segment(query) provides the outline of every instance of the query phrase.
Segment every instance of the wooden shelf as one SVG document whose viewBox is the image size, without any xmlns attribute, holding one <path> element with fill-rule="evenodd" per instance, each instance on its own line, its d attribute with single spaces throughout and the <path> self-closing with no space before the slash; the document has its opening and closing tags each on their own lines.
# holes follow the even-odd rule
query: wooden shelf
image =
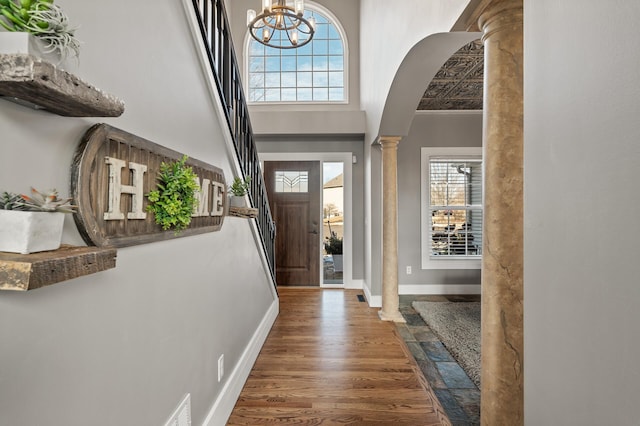
<svg viewBox="0 0 640 426">
<path fill-rule="evenodd" d="M 115 267 L 117 253 L 115 248 L 82 247 L 63 245 L 58 250 L 28 254 L 28 255 L 0 252 L 0 290 L 28 291 L 63 281 L 110 269 Z"/>
<path fill-rule="evenodd" d="M 74 75 L 61 69 L 50 63 L 29 54 L 0 54 L 0 95 L 17 102 L 38 109 L 43 109 L 62 116 L 79 117 L 118 117 L 124 112 L 124 102 L 79 79 Z"/>
<path fill-rule="evenodd" d="M 228 217 L 229 216 L 245 218 L 256 218 L 258 214 L 258 208 L 240 207 L 229 207 Z"/>
</svg>

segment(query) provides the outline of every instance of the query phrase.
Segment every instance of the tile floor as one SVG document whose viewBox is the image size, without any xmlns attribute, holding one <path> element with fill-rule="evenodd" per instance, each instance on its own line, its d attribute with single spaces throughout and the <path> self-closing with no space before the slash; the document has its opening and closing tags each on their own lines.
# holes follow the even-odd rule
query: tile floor
<svg viewBox="0 0 640 426">
<path fill-rule="evenodd" d="M 427 380 L 430 384 L 454 426 L 468 426 L 480 424 L 480 391 L 461 368 L 411 305 L 414 300 L 439 301 L 479 301 L 481 296 L 415 296 L 401 295 L 400 300 L 400 311 L 406 320 L 406 324 L 397 324 L 398 329 Z"/>
</svg>

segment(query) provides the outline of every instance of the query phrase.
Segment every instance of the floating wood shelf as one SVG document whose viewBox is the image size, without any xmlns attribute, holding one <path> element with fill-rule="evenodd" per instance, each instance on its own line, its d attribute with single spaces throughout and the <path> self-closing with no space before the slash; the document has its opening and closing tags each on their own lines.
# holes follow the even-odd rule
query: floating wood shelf
<svg viewBox="0 0 640 426">
<path fill-rule="evenodd" d="M 240 207 L 229 207 L 228 217 L 229 216 L 245 218 L 256 218 L 258 214 L 258 208 Z"/>
<path fill-rule="evenodd" d="M 63 281 L 110 269 L 116 266 L 116 248 L 82 247 L 63 245 L 58 250 L 28 254 L 28 255 L 0 252 L 0 290 L 28 291 Z"/>
<path fill-rule="evenodd" d="M 38 109 L 43 109 L 62 116 L 79 117 L 118 117 L 124 112 L 124 102 L 111 95 L 107 94 L 83 81 L 74 75 L 61 69 L 48 62 L 29 54 L 0 54 L 0 95 L 17 102 Z"/>
</svg>

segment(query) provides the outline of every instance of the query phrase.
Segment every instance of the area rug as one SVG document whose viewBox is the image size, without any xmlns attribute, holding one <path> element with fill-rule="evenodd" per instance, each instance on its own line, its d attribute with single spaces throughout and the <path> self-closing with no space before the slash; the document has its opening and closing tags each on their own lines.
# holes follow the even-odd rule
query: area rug
<svg viewBox="0 0 640 426">
<path fill-rule="evenodd" d="M 481 311 L 480 302 L 440 302 L 414 301 L 412 305 L 443 344 L 475 384 L 480 388 L 480 317 Z"/>
</svg>

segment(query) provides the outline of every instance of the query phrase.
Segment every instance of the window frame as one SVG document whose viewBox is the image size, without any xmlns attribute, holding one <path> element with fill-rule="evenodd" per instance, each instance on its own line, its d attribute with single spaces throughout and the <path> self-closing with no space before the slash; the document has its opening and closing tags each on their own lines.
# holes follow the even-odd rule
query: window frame
<svg viewBox="0 0 640 426">
<path fill-rule="evenodd" d="M 250 64 L 251 60 L 250 51 L 250 47 L 253 39 L 247 32 L 245 36 L 244 51 L 244 68 L 243 72 L 244 88 L 248 105 L 252 106 L 313 105 L 342 105 L 349 104 L 349 55 L 348 42 L 344 28 L 334 14 L 320 4 L 307 0 L 305 3 L 305 9 L 317 13 L 322 14 L 335 28 L 341 38 L 343 46 L 343 83 L 344 99 L 339 101 L 333 101 L 329 100 L 323 101 L 259 101 L 251 101 L 250 84 Z M 324 55 L 317 55 L 320 57 L 329 57 Z M 280 71 L 281 76 L 283 71 Z"/>
<path fill-rule="evenodd" d="M 422 269 L 481 269 L 481 263 L 482 255 L 469 255 L 433 256 L 431 253 L 432 225 L 431 221 L 430 196 L 430 163 L 432 158 L 444 159 L 469 158 L 477 158 L 483 163 L 482 151 L 482 147 L 421 147 L 421 253 Z M 481 207 L 484 218 L 484 195 L 483 194 Z M 482 168 L 484 174 L 484 166 Z"/>
</svg>

